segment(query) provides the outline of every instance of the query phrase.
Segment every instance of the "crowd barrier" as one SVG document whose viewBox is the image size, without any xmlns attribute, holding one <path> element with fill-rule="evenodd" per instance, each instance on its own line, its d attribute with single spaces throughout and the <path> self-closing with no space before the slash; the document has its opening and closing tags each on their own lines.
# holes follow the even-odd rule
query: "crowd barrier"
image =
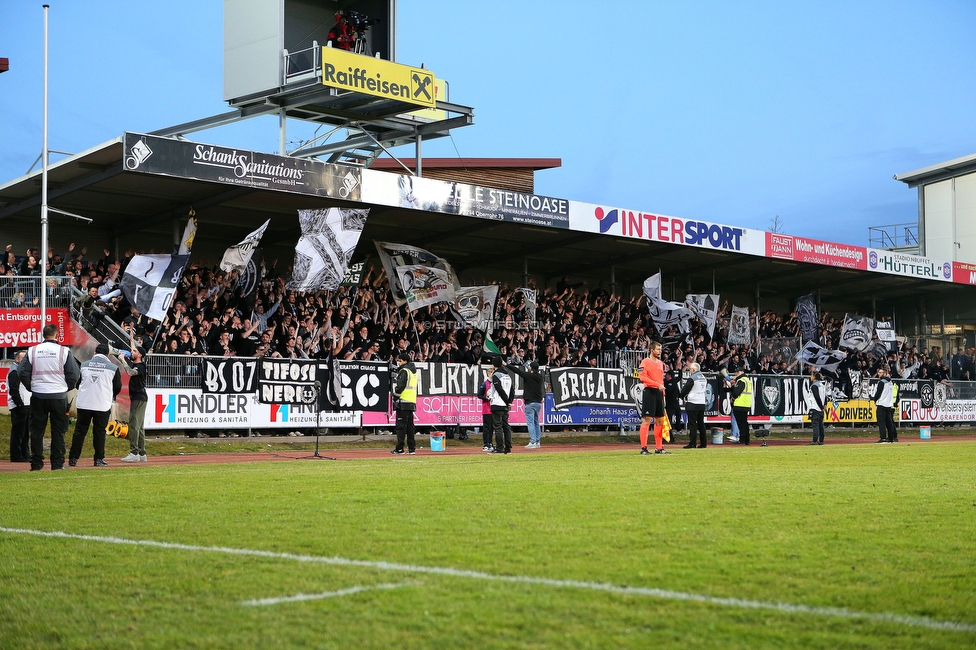
<svg viewBox="0 0 976 650">
<path fill-rule="evenodd" d="M 336 428 L 391 428 L 395 420 L 389 386 L 395 371 L 385 362 L 339 362 L 338 381 L 339 411 L 320 410 L 313 404 L 285 404 L 263 399 L 255 379 L 263 363 L 286 363 L 290 361 L 243 358 L 209 358 L 175 355 L 150 355 L 148 359 L 150 404 L 146 416 L 146 429 L 260 429 L 325 427 Z M 554 368 L 548 370 L 548 387 L 542 415 L 544 425 L 554 427 L 622 427 L 640 424 L 637 408 L 642 388 L 633 371 L 616 368 Z M 419 379 L 416 425 L 423 427 L 461 426 L 474 428 L 482 424 L 482 402 L 476 393 L 492 367 L 442 363 L 416 363 Z M 895 380 L 900 390 L 896 419 L 906 423 L 976 422 L 976 382 L 937 383 L 930 380 Z M 809 377 L 796 375 L 752 375 L 755 391 L 750 421 L 756 424 L 808 424 L 806 397 L 810 384 Z M 824 419 L 827 424 L 872 425 L 878 417 L 871 398 L 876 380 L 854 378 L 851 399 L 829 401 Z M 719 375 L 708 375 L 706 423 L 729 424 L 732 406 L 729 389 Z M 514 375 L 515 395 L 510 418 L 513 426 L 525 426 L 522 379 Z M 321 381 L 332 381 L 325 362 L 306 361 L 319 366 Z"/>
</svg>

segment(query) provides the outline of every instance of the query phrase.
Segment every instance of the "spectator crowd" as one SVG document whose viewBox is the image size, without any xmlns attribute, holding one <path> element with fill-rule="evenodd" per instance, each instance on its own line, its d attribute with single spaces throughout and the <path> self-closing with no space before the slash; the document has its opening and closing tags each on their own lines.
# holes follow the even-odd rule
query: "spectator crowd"
<svg viewBox="0 0 976 650">
<path fill-rule="evenodd" d="M 410 312 L 393 302 L 387 279 L 379 265 L 367 266 L 360 283 L 333 291 L 298 293 L 287 288 L 288 270 L 279 271 L 277 261 L 264 265 L 254 287 L 244 288 L 237 273 L 193 262 L 186 268 L 167 317 L 161 324 L 144 317 L 128 304 L 118 285 L 134 253 L 131 249 L 118 259 L 106 248 L 97 260 L 86 259 L 87 249 L 71 244 L 62 256 L 49 249 L 45 262 L 50 276 L 69 276 L 75 295 L 73 302 L 84 320 L 112 319 L 151 352 L 184 355 L 315 358 L 333 355 L 341 359 L 388 361 L 405 351 L 416 361 L 479 363 L 485 354 L 485 332 L 460 326 L 445 303 Z M 514 363 L 536 361 L 545 366 L 597 366 L 620 351 L 646 351 L 652 338 L 666 342 L 662 358 L 668 370 L 682 368 L 687 360 L 697 361 L 704 373 L 740 368 L 753 373 L 780 374 L 799 372 L 792 359 L 783 354 L 761 353 L 761 346 L 728 344 L 730 305 L 724 304 L 711 339 L 702 323 L 693 320 L 690 336 L 679 335 L 675 328 L 662 334 L 655 332 L 643 295 L 627 299 L 600 286 L 593 288 L 565 277 L 550 288 L 538 288 L 531 279 L 528 287 L 537 291 L 534 321 L 520 291 L 503 283 L 499 288 L 494 320 L 487 330 L 502 356 Z M 917 349 L 906 343 L 886 356 L 873 353 L 851 353 L 842 366 L 872 374 L 885 363 L 896 378 L 969 379 L 976 377 L 976 350 L 957 350 L 947 359 L 938 347 Z M 754 341 L 800 337 L 795 314 L 779 315 L 769 311 L 750 315 Z M 4 276 L 40 276 L 42 258 L 35 248 L 18 257 L 8 245 L 0 269 Z M 824 312 L 820 318 L 820 345 L 836 350 L 844 321 Z M 16 291 L 6 293 L 8 306 L 33 306 L 39 297 Z"/>
</svg>

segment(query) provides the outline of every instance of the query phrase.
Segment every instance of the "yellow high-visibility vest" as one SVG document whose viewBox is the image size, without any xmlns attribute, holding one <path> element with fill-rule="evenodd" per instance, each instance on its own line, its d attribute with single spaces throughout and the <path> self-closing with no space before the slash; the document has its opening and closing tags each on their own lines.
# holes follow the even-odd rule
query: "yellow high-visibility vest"
<svg viewBox="0 0 976 650">
<path fill-rule="evenodd" d="M 744 383 L 744 389 L 740 395 L 736 397 L 733 403 L 733 407 L 748 408 L 752 408 L 753 398 L 753 387 L 752 380 L 744 375 L 737 380 Z"/>
<path fill-rule="evenodd" d="M 417 393 L 419 378 L 417 373 L 406 369 L 407 368 L 402 368 L 403 371 L 407 373 L 407 381 L 406 386 L 399 396 L 400 401 L 416 404 L 417 400 Z"/>
</svg>

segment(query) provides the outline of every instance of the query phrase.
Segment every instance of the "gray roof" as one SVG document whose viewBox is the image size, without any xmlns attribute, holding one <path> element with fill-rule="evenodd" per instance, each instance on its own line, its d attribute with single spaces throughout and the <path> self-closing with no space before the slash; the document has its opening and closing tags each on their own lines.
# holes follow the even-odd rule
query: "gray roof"
<svg viewBox="0 0 976 650">
<path fill-rule="evenodd" d="M 901 174 L 894 175 L 894 179 L 905 183 L 912 187 L 939 181 L 969 173 L 976 172 L 976 154 L 973 154 Z"/>
</svg>

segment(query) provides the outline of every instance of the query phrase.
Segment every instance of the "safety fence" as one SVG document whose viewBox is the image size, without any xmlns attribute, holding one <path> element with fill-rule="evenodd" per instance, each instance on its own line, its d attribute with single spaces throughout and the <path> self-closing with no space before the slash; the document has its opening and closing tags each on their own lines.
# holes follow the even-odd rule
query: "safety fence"
<svg viewBox="0 0 976 650">
<path fill-rule="evenodd" d="M 7 309 L 35 309 L 40 308 L 42 280 L 41 276 L 0 276 L 0 308 Z M 50 308 L 69 308 L 72 302 L 72 278 L 61 276 L 49 276 L 46 280 L 46 306 Z"/>
</svg>

